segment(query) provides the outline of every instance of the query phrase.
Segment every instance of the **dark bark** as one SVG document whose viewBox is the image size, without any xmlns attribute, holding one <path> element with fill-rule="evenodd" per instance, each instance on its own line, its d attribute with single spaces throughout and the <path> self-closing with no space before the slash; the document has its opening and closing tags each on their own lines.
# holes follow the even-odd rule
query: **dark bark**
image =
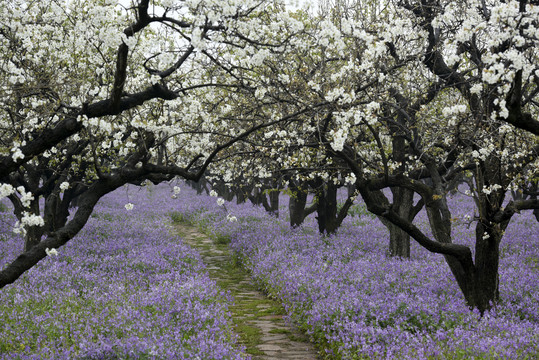
<svg viewBox="0 0 539 360">
<path fill-rule="evenodd" d="M 255 181 L 262 186 L 250 186 L 249 190 L 246 194 L 250 201 L 255 205 L 262 205 L 267 212 L 279 218 L 279 199 L 281 186 L 280 179 L 274 179 L 268 180 L 256 179 Z"/>
<path fill-rule="evenodd" d="M 313 207 L 306 209 L 307 200 L 308 192 L 308 188 L 306 183 L 300 183 L 298 184 L 291 180 L 289 183 L 290 198 L 289 201 L 290 227 L 296 227 L 302 224 L 306 216 L 307 216 L 314 211 Z"/>
<path fill-rule="evenodd" d="M 252 192 L 248 195 L 248 197 L 252 204 L 259 206 L 259 205 L 263 205 L 265 199 L 265 195 L 261 187 L 255 187 Z"/>
<path fill-rule="evenodd" d="M 390 238 L 388 252 L 390 256 L 408 258 L 410 257 L 410 236 L 404 231 L 397 226 L 391 223 L 385 225 L 388 227 Z M 413 220 L 415 216 L 413 202 L 414 192 L 408 189 L 402 188 L 392 188 L 393 198 L 393 208 L 398 215 L 408 219 L 409 221 Z"/>
<path fill-rule="evenodd" d="M 233 191 L 236 197 L 236 203 L 239 204 L 245 203 L 248 197 L 247 193 L 251 191 L 251 189 L 249 187 L 245 186 L 238 186 L 234 188 Z"/>
<path fill-rule="evenodd" d="M 228 185 L 222 180 L 215 180 L 213 184 L 212 188 L 216 191 L 218 195 L 227 201 L 232 201 L 235 195 L 234 191 L 232 191 Z"/>
<path fill-rule="evenodd" d="M 34 134 L 33 140 L 27 141 L 26 145 L 21 147 L 21 150 L 25 156 L 24 159 L 13 160 L 12 156 L 4 156 L 0 157 L 0 172 L 2 178 L 15 171 L 22 165 L 24 164 L 35 156 L 44 152 L 74 134 L 81 130 L 83 126 L 81 122 L 77 120 L 77 114 L 71 114 L 73 115 L 67 116 L 52 129 L 45 129 L 39 134 Z"/>
<path fill-rule="evenodd" d="M 24 237 L 24 250 L 25 252 L 29 250 L 35 246 L 40 242 L 43 235 L 43 231 L 41 227 L 33 226 L 28 229 L 27 229 L 26 233 Z"/>
<path fill-rule="evenodd" d="M 391 189 L 393 196 L 393 203 L 390 203 L 386 196 L 382 192 L 378 191 L 372 192 L 371 196 L 380 204 L 382 204 L 387 207 L 391 207 L 397 214 L 412 223 L 415 217 L 423 207 L 423 201 L 419 200 L 415 206 L 413 202 L 414 191 L 401 187 L 392 187 Z M 410 235 L 398 226 L 393 223 L 382 216 L 378 216 L 383 225 L 388 229 L 389 235 L 389 244 L 387 254 L 392 257 L 410 258 Z"/>
<path fill-rule="evenodd" d="M 206 192 L 207 195 L 209 192 L 207 185 L 208 183 L 205 177 L 203 175 L 198 181 L 190 180 L 187 181 L 187 184 L 197 191 L 197 195 L 200 195 L 205 192 Z"/>
<path fill-rule="evenodd" d="M 274 189 L 269 192 L 269 207 L 268 211 L 272 214 L 277 217 L 279 217 L 279 200 L 280 192 L 278 189 Z"/>
<path fill-rule="evenodd" d="M 317 220 L 320 234 L 334 234 L 340 226 L 347 215 L 349 210 L 352 205 L 355 198 L 354 192 L 348 192 L 349 196 L 340 209 L 339 208 L 337 200 L 338 185 L 331 181 L 326 183 L 320 180 L 315 182 L 316 193 L 317 213 Z"/>
</svg>

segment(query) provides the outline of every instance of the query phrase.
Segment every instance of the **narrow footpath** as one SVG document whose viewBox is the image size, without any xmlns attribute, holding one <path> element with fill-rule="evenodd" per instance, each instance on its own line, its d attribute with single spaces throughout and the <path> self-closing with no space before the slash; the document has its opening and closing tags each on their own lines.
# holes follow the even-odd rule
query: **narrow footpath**
<svg viewBox="0 0 539 360">
<path fill-rule="evenodd" d="M 230 292 L 235 301 L 230 307 L 236 331 L 240 338 L 240 343 L 246 347 L 246 353 L 250 355 L 253 360 L 314 360 L 319 359 L 316 350 L 305 335 L 284 320 L 284 310 L 280 304 L 264 295 L 254 284 L 246 270 L 236 263 L 226 244 L 216 244 L 207 236 L 198 231 L 195 227 L 189 225 L 175 223 L 176 229 L 185 242 L 196 249 L 201 255 L 211 278 L 215 280 L 220 287 Z"/>
</svg>

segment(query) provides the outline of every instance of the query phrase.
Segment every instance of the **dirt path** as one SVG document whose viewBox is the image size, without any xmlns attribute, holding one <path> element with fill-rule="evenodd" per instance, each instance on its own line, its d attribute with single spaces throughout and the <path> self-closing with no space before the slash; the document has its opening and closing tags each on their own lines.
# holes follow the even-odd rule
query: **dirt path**
<svg viewBox="0 0 539 360">
<path fill-rule="evenodd" d="M 228 290 L 234 299 L 234 303 L 230 307 L 237 332 L 240 337 L 240 342 L 246 346 L 246 351 L 255 360 L 314 360 L 318 359 L 316 350 L 305 335 L 284 320 L 284 309 L 275 301 L 266 297 L 263 293 L 258 290 L 246 271 L 236 264 L 226 245 L 222 244 L 216 244 L 207 236 L 199 232 L 195 227 L 176 223 L 175 225 L 185 242 L 199 251 L 208 270 L 210 275 L 223 289 Z"/>
</svg>

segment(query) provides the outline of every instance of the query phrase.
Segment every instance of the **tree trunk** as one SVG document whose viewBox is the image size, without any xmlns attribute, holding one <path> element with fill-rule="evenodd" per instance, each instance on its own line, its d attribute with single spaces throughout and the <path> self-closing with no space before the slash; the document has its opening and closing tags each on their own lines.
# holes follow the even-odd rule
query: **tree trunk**
<svg viewBox="0 0 539 360">
<path fill-rule="evenodd" d="M 354 201 L 355 197 L 355 190 L 351 192 L 349 187 L 348 190 L 348 197 L 346 201 L 339 210 L 337 199 L 338 186 L 332 182 L 318 184 L 317 217 L 320 234 L 334 234 L 341 225 Z"/>
<path fill-rule="evenodd" d="M 225 200 L 229 202 L 230 201 L 232 201 L 235 195 L 233 191 L 229 188 L 224 181 L 220 180 L 214 182 L 213 188 L 217 193 L 217 194 Z"/>
<path fill-rule="evenodd" d="M 337 222 L 337 186 L 332 181 L 325 183 L 318 181 L 317 200 L 317 218 L 320 234 L 331 234 L 335 233 L 340 224 Z"/>
<path fill-rule="evenodd" d="M 269 212 L 277 217 L 279 217 L 279 199 L 280 191 L 277 189 L 272 189 L 269 193 L 269 206 L 270 210 Z"/>
<path fill-rule="evenodd" d="M 390 237 L 389 242 L 388 255 L 391 257 L 395 257 L 410 258 L 410 237 L 407 233 L 403 231 L 397 226 L 393 224 L 388 224 L 387 227 L 388 228 Z"/>
<path fill-rule="evenodd" d="M 253 205 L 257 205 L 258 206 L 263 204 L 263 196 L 262 189 L 259 187 L 254 187 L 252 191 L 248 196 L 249 199 Z"/>
<path fill-rule="evenodd" d="M 410 237 L 407 233 L 397 226 L 389 222 L 386 226 L 388 227 L 390 237 L 388 253 L 392 257 L 397 257 L 410 258 Z M 401 187 L 391 188 L 393 195 L 393 208 L 398 215 L 410 220 L 411 222 L 415 217 L 413 199 L 414 191 Z"/>
<path fill-rule="evenodd" d="M 38 244 L 41 240 L 43 234 L 43 230 L 39 227 L 33 226 L 28 229 L 27 230 L 24 239 L 24 252 L 28 251 Z"/>
<path fill-rule="evenodd" d="M 491 308 L 493 304 L 499 300 L 499 258 L 500 254 L 499 247 L 500 241 L 503 235 L 499 224 L 487 227 L 480 220 L 476 227 L 476 240 L 475 271 L 473 281 L 475 286 L 472 287 L 472 295 L 467 297 L 473 299 L 471 304 L 469 300 L 469 305 L 476 308 L 482 313 L 486 310 Z"/>
<path fill-rule="evenodd" d="M 451 215 L 449 211 L 445 197 L 444 197 L 432 202 L 428 202 L 426 209 L 430 226 L 434 237 L 438 242 L 452 244 L 451 231 Z M 454 276 L 458 285 L 462 292 L 468 305 L 473 306 L 474 301 L 472 293 L 474 290 L 475 285 L 474 280 L 474 268 L 465 268 L 461 262 L 455 257 L 448 255 L 444 255 L 445 260 Z"/>
<path fill-rule="evenodd" d="M 302 188 L 290 182 L 290 190 L 291 192 L 289 201 L 290 227 L 296 227 L 302 224 L 306 216 L 305 211 L 307 200 L 307 196 L 308 194 L 305 188 Z"/>
<path fill-rule="evenodd" d="M 236 203 L 239 204 L 245 203 L 247 198 L 246 191 L 247 190 L 242 187 L 239 187 L 239 186 L 234 189 L 234 192 L 236 196 Z"/>
<path fill-rule="evenodd" d="M 71 220 L 64 226 L 53 233 L 47 234 L 46 238 L 36 244 L 30 249 L 24 252 L 0 271 L 0 289 L 7 285 L 12 283 L 18 279 L 21 275 L 36 264 L 46 256 L 46 248 L 58 248 L 62 246 L 75 236 L 83 227 L 86 223 L 99 199 L 108 193 L 125 184 L 127 181 L 97 181 L 81 196 L 78 209 Z"/>
<path fill-rule="evenodd" d="M 393 187 L 391 189 L 393 196 L 393 202 L 391 205 L 385 195 L 381 192 L 377 192 L 372 194 L 380 203 L 390 207 L 400 216 L 411 222 L 423 207 L 424 202 L 421 199 L 415 206 L 413 201 L 414 191 L 403 187 Z M 381 216 L 377 216 L 388 230 L 389 234 L 389 244 L 387 254 L 392 257 L 410 258 L 410 235 L 403 230 L 398 226 Z"/>
<path fill-rule="evenodd" d="M 476 227 L 476 251 L 474 265 L 470 267 L 466 267 L 453 256 L 445 255 L 444 256 L 464 296 L 466 302 L 469 307 L 478 309 L 482 314 L 499 300 L 499 245 L 504 230 L 508 223 L 496 224 L 491 219 L 487 220 L 479 221 Z M 430 204 L 427 208 L 429 219 L 435 238 L 440 242 L 451 243 L 451 228 L 450 215 L 445 198 L 436 201 L 436 205 Z"/>
</svg>

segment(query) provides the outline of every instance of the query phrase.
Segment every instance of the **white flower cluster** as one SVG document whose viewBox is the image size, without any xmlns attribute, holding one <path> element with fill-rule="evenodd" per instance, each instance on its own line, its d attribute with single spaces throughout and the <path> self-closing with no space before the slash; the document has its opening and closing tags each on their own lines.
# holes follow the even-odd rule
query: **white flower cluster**
<svg viewBox="0 0 539 360">
<path fill-rule="evenodd" d="M 161 0 L 161 6 L 162 6 L 166 8 L 171 8 L 175 6 L 177 2 L 176 0 Z"/>
<path fill-rule="evenodd" d="M 192 46 L 197 49 L 201 50 L 205 50 L 207 47 L 207 45 L 204 40 L 202 36 L 202 31 L 199 27 L 195 27 L 192 32 L 191 41 Z"/>
<path fill-rule="evenodd" d="M 344 50 L 346 46 L 342 38 L 341 33 L 334 23 L 327 19 L 322 22 L 321 27 L 322 29 L 318 35 L 318 41 L 320 45 L 326 47 L 331 44 L 335 50 L 340 51 Z"/>
<path fill-rule="evenodd" d="M 267 91 L 267 89 L 263 87 L 257 87 L 257 88 L 255 92 L 255 98 L 259 100 L 263 99 Z"/>
<path fill-rule="evenodd" d="M 24 215 L 21 220 L 21 224 L 26 227 L 37 226 L 43 226 L 44 222 L 43 218 L 39 215 L 32 214 L 28 212 L 23 212 Z"/>
<path fill-rule="evenodd" d="M 20 159 L 24 159 L 25 157 L 21 149 L 17 147 L 15 147 L 10 150 L 13 152 L 12 157 L 13 161 L 15 161 L 15 162 Z"/>
<path fill-rule="evenodd" d="M 0 199 L 1 199 L 10 195 L 14 193 L 15 191 L 15 190 L 12 185 L 8 184 L 0 184 Z"/>
<path fill-rule="evenodd" d="M 264 61 L 270 54 L 268 50 L 266 49 L 262 49 L 256 53 L 251 57 L 249 61 L 250 65 L 254 66 L 258 66 L 262 65 Z"/>
<path fill-rule="evenodd" d="M 341 128 L 335 131 L 332 131 L 333 139 L 331 142 L 331 147 L 336 151 L 342 151 L 344 147 L 344 144 L 348 135 L 348 132 L 344 130 L 346 129 Z"/>
<path fill-rule="evenodd" d="M 493 192 L 494 192 L 502 188 L 502 186 L 498 184 L 494 184 L 487 187 L 485 185 L 482 190 L 483 193 L 489 195 Z"/>
<path fill-rule="evenodd" d="M 470 91 L 472 94 L 476 94 L 479 95 L 483 89 L 483 85 L 480 83 L 476 83 L 478 84 L 474 84 L 470 89 Z"/>
<path fill-rule="evenodd" d="M 490 144 L 486 147 L 482 147 L 484 148 L 479 149 L 479 151 L 475 150 L 473 150 L 471 154 L 474 159 L 485 161 L 489 155 L 495 150 L 495 146 L 492 144 Z"/>
<path fill-rule="evenodd" d="M 50 257 L 54 256 L 58 256 L 58 251 L 54 248 L 51 249 L 47 248 L 46 247 L 45 251 L 47 255 L 48 256 Z"/>
<path fill-rule="evenodd" d="M 173 188 L 173 192 L 172 197 L 173 199 L 177 199 L 177 195 L 181 192 L 181 190 L 178 186 L 174 186 Z"/>
<path fill-rule="evenodd" d="M 325 99 L 330 102 L 335 100 L 342 96 L 344 96 L 343 95 L 345 91 L 342 87 L 337 87 L 332 89 L 326 94 Z"/>
<path fill-rule="evenodd" d="M 461 114 L 467 112 L 467 107 L 466 105 L 458 104 L 460 105 L 455 105 L 446 107 L 442 109 L 442 113 L 444 117 L 449 117 L 455 115 Z"/>
<path fill-rule="evenodd" d="M 125 206 L 124 206 L 127 211 L 130 211 L 134 209 L 134 204 L 133 204 L 129 202 L 130 203 L 125 204 Z"/>
<path fill-rule="evenodd" d="M 26 228 L 34 226 L 40 226 L 38 227 L 44 226 L 44 220 L 40 215 L 32 214 L 28 212 L 23 212 L 23 217 L 22 217 L 20 222 L 18 221 L 14 224 L 13 232 L 17 234 L 26 234 Z"/>
<path fill-rule="evenodd" d="M 30 206 L 32 200 L 34 200 L 34 197 L 32 193 L 30 192 L 26 192 L 24 187 L 23 186 L 19 186 L 18 188 L 17 186 L 17 190 L 20 194 L 21 195 L 20 200 L 23 206 L 27 208 Z"/>
<path fill-rule="evenodd" d="M 345 177 L 345 184 L 355 184 L 355 183 L 357 179 L 355 174 L 353 173 L 351 173 Z"/>
</svg>

